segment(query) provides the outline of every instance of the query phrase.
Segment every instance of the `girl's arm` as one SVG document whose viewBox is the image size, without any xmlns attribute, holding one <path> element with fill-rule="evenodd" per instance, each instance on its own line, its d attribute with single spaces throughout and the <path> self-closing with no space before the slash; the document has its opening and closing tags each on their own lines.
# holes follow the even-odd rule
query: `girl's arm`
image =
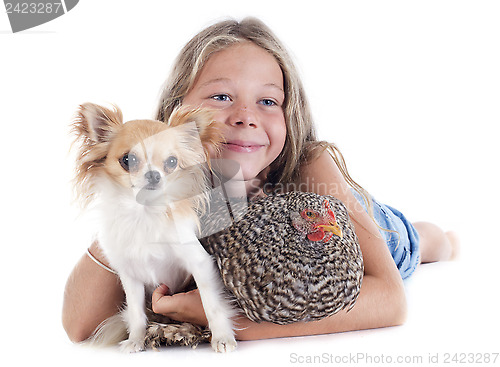
<svg viewBox="0 0 500 367">
<path fill-rule="evenodd" d="M 79 342 L 83 341 L 89 337 L 99 324 L 107 318 L 117 313 L 124 300 L 124 295 L 121 284 L 117 276 L 99 266 L 94 262 L 85 254 L 76 265 L 68 279 L 65 289 L 62 317 L 63 326 L 70 339 L 75 342 Z M 104 263 L 102 252 L 95 241 L 89 249 L 93 256 Z"/>
<path fill-rule="evenodd" d="M 322 320 L 310 322 L 300 322 L 287 325 L 278 325 L 270 323 L 255 323 L 244 317 L 236 318 L 237 338 L 241 340 L 248 340 L 320 334 L 393 326 L 402 324 L 406 316 L 406 301 L 402 279 L 385 242 L 380 238 L 378 229 L 371 219 L 352 194 L 341 173 L 333 161 L 328 152 L 324 152 L 318 159 L 305 168 L 303 183 L 307 184 L 307 190 L 323 195 L 332 195 L 343 201 L 350 211 L 363 255 L 365 271 L 360 294 L 354 307 L 347 313 L 343 311 Z M 155 312 L 162 313 L 180 321 L 191 321 L 206 325 L 202 306 L 197 292 L 186 293 L 172 296 L 165 296 L 164 290 L 158 290 L 153 297 L 153 304 Z"/>
</svg>

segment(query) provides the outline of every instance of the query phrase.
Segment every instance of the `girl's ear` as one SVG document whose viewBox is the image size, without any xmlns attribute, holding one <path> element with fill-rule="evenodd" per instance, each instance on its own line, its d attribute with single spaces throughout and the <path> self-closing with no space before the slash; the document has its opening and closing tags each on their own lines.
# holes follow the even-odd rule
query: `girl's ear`
<svg viewBox="0 0 500 367">
<path fill-rule="evenodd" d="M 92 103 L 83 103 L 80 107 L 77 113 L 77 118 L 75 123 L 78 127 L 81 133 L 86 136 L 95 143 L 100 143 L 109 142 L 111 136 L 123 123 L 123 116 L 121 110 L 114 105 L 112 110 Z"/>
</svg>

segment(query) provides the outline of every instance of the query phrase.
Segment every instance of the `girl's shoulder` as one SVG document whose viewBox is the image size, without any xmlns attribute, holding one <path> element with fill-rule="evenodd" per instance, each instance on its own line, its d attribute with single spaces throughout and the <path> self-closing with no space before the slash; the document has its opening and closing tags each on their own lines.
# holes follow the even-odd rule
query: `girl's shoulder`
<svg viewBox="0 0 500 367">
<path fill-rule="evenodd" d="M 349 187 L 339 167 L 332 156 L 331 151 L 327 148 L 316 155 L 301 167 L 300 178 L 300 184 L 307 187 L 306 191 L 313 192 L 323 195 L 331 195 L 338 198 L 339 190 L 343 191 Z"/>
</svg>

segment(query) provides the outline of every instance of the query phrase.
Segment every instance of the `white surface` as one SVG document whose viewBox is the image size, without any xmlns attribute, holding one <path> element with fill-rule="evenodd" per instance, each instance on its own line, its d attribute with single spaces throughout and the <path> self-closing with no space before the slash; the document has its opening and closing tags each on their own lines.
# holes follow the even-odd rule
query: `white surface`
<svg viewBox="0 0 500 367">
<path fill-rule="evenodd" d="M 38 306 L 30 312 L 31 316 L 7 320 L 3 330 L 16 330 L 6 338 L 9 347 L 3 350 L 2 359 L 15 358 L 20 362 L 27 362 L 31 365 L 43 360 L 58 366 L 65 362 L 75 366 L 102 365 L 139 366 L 186 362 L 190 365 L 202 364 L 226 366 L 266 366 L 311 365 L 308 359 L 319 358 L 320 364 L 329 365 L 373 365 L 380 361 L 399 362 L 398 357 L 406 364 L 424 365 L 436 358 L 444 365 L 445 358 L 451 359 L 455 353 L 498 353 L 498 322 L 497 311 L 500 305 L 490 286 L 492 281 L 480 282 L 477 275 L 469 273 L 467 264 L 463 262 L 424 265 L 406 284 L 409 307 L 408 319 L 405 325 L 399 327 L 317 336 L 246 342 L 240 342 L 236 351 L 225 355 L 214 353 L 208 344 L 201 345 L 196 349 L 185 347 L 161 348 L 159 352 L 149 351 L 131 355 L 124 355 L 114 348 L 102 350 L 73 345 L 67 340 L 58 322 L 59 305 L 55 302 L 58 297 L 48 302 L 38 298 Z M 39 291 L 33 293 L 33 298 L 44 292 Z M 32 297 L 22 295 L 23 302 Z M 25 342 L 20 343 L 18 337 Z"/>
<path fill-rule="evenodd" d="M 80 365 L 98 365 L 118 361 L 123 365 L 180 361 L 216 362 L 221 365 L 285 365 L 314 356 L 339 358 L 365 352 L 367 357 L 422 356 L 425 363 L 438 352 L 442 363 L 446 353 L 498 353 L 498 267 L 499 249 L 498 144 L 500 66 L 500 7 L 496 1 L 404 1 L 308 2 L 306 6 L 284 1 L 243 3 L 191 2 L 189 6 L 177 2 L 153 1 L 136 2 L 83 0 L 65 16 L 26 32 L 11 35 L 6 14 L 0 12 L 0 106 L 2 174 L 0 179 L 1 207 L 6 219 L 2 220 L 1 311 L 1 359 L 35 364 L 42 361 Z M 78 209 L 71 204 L 72 156 L 67 154 L 70 143 L 67 127 L 78 104 L 87 101 L 117 103 L 127 119 L 151 117 L 163 82 L 178 51 L 194 33 L 216 20 L 231 16 L 238 18 L 252 14 L 264 20 L 289 47 L 298 65 L 310 99 L 321 139 L 336 141 L 345 155 L 353 177 L 379 199 L 402 210 L 411 220 L 428 220 L 458 231 L 462 238 L 462 261 L 423 266 L 407 284 L 409 315 L 407 323 L 401 327 L 324 336 L 240 343 L 237 353 L 216 356 L 205 345 L 195 350 L 180 348 L 124 356 L 112 351 L 96 351 L 71 345 L 62 330 L 60 316 L 64 283 L 75 262 L 83 254 L 92 234 L 77 217 Z"/>
</svg>

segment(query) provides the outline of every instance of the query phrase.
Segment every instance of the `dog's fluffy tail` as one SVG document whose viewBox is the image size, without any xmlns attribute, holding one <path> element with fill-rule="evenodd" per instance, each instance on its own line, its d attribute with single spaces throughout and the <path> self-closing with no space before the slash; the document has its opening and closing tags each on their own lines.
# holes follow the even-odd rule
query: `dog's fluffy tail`
<svg viewBox="0 0 500 367">
<path fill-rule="evenodd" d="M 85 345 L 102 347 L 116 345 L 123 340 L 127 339 L 128 335 L 127 327 L 125 321 L 123 317 L 123 311 L 115 315 L 110 317 L 102 322 L 96 329 L 92 336 L 83 343 Z"/>
</svg>

